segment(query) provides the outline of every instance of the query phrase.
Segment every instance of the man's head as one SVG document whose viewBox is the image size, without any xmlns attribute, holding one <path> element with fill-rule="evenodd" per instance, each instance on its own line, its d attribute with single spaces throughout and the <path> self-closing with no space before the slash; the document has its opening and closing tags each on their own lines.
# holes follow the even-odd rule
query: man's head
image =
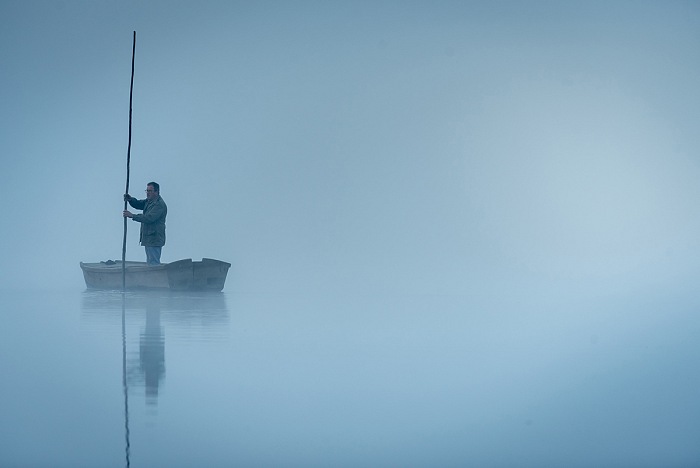
<svg viewBox="0 0 700 468">
<path fill-rule="evenodd" d="M 146 193 L 147 199 L 151 200 L 157 198 L 159 195 L 159 184 L 155 182 L 149 182 L 147 185 Z"/>
</svg>

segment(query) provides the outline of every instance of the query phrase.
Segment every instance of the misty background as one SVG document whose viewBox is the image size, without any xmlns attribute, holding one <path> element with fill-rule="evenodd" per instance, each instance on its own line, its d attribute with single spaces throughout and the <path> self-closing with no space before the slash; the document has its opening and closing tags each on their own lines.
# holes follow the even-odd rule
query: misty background
<svg viewBox="0 0 700 468">
<path fill-rule="evenodd" d="M 124 464 L 124 397 L 130 397 L 133 463 L 148 466 L 256 464 L 266 466 L 450 466 L 693 466 L 700 458 L 698 275 L 700 271 L 700 131 L 700 3 L 693 1 L 263 1 L 137 2 L 0 0 L 0 196 L 3 201 L 0 282 L 0 374 L 3 378 L 0 463 L 59 466 Z M 121 258 L 133 30 L 137 31 L 130 194 L 143 199 L 146 183 L 156 181 L 169 208 L 163 262 L 211 257 L 232 263 L 225 288 L 212 307 L 199 297 L 126 295 L 86 290 L 79 263 Z M 138 374 L 151 337 L 156 342 L 151 402 L 145 401 L 143 383 L 120 380 L 119 369 Z M 127 260 L 145 260 L 137 223 L 129 221 Z"/>
<path fill-rule="evenodd" d="M 82 280 L 78 262 L 121 258 L 123 193 L 125 188 L 132 31 L 137 30 L 130 193 L 143 199 L 146 182 L 158 181 L 169 211 L 163 261 L 208 256 L 233 263 L 226 291 L 385 291 L 460 294 L 484 287 L 504 288 L 532 284 L 623 288 L 628 291 L 691 287 L 699 266 L 698 146 L 700 9 L 696 2 L 145 2 L 3 1 L 0 10 L 3 185 L 3 284 L 12 287 L 31 286 L 80 287 Z M 143 260 L 137 223 L 129 222 L 127 259 Z"/>
</svg>

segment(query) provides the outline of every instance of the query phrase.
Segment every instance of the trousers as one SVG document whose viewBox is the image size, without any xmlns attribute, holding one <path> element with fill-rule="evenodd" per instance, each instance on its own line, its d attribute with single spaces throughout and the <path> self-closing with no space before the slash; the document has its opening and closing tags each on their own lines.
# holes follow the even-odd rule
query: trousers
<svg viewBox="0 0 700 468">
<path fill-rule="evenodd" d="M 158 265 L 162 262 L 160 262 L 162 247 L 157 247 L 145 246 L 145 250 L 147 262 L 148 265 Z"/>
</svg>

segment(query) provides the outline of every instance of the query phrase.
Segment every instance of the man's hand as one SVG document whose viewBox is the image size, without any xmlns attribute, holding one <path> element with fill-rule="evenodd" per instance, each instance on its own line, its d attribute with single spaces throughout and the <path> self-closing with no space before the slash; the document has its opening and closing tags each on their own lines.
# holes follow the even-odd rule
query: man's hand
<svg viewBox="0 0 700 468">
<path fill-rule="evenodd" d="M 133 198 L 127 193 L 128 194 L 124 194 L 124 201 L 128 202 L 129 201 Z"/>
<path fill-rule="evenodd" d="M 123 217 L 128 218 L 133 218 L 134 215 L 129 211 L 128 210 L 124 210 L 123 213 Z"/>
</svg>

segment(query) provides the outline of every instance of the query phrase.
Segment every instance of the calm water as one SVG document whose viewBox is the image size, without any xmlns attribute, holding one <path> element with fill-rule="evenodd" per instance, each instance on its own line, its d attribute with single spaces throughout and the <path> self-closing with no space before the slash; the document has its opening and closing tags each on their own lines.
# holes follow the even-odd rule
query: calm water
<svg viewBox="0 0 700 468">
<path fill-rule="evenodd" d="M 528 291 L 460 296 L 382 295 L 323 295 L 122 293 L 77 291 L 4 291 L 1 301 L 0 354 L 1 395 L 0 466 L 77 467 L 234 466 L 697 466 L 700 461 L 700 326 L 698 300 L 687 294 L 556 294 Z"/>
</svg>

